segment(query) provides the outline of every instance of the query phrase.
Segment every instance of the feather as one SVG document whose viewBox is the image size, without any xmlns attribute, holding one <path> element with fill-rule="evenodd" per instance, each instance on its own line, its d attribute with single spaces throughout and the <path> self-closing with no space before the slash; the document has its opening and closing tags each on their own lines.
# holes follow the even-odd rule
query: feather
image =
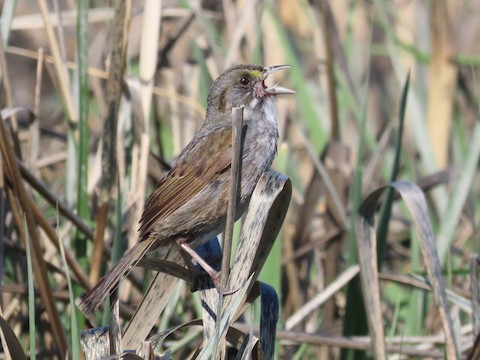
<svg viewBox="0 0 480 360">
<path fill-rule="evenodd" d="M 84 313 L 89 314 L 99 307 L 111 293 L 114 290 L 118 287 L 120 279 L 130 272 L 144 256 L 153 244 L 155 242 L 137 242 L 122 258 L 95 286 L 82 300 L 79 305 L 79 307 Z"/>
</svg>

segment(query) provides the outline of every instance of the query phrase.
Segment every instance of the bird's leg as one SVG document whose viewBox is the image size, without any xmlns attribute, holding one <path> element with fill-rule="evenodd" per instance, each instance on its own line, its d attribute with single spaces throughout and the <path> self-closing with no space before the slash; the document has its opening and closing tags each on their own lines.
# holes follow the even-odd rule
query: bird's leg
<svg viewBox="0 0 480 360">
<path fill-rule="evenodd" d="M 184 261 L 187 266 L 188 270 L 190 274 L 189 280 L 190 284 L 190 289 L 192 293 L 198 290 L 209 288 L 211 284 L 211 280 L 207 283 L 209 284 L 205 284 L 203 280 L 204 277 L 200 271 L 197 266 L 194 265 L 192 261 L 192 257 L 190 256 L 181 248 L 179 243 L 176 244 L 180 247 L 179 252 Z"/>
<path fill-rule="evenodd" d="M 188 256 L 184 256 L 184 259 L 190 269 L 195 273 L 193 274 L 199 276 L 198 272 L 195 268 L 191 261 L 195 260 L 198 265 L 208 274 L 216 288 L 220 283 L 220 272 L 219 272 L 212 268 L 212 266 L 205 261 L 197 252 L 188 245 L 186 239 L 177 239 L 178 246 L 182 249 L 184 253 L 188 254 Z"/>
<path fill-rule="evenodd" d="M 176 240 L 178 246 L 187 254 L 191 257 L 191 259 L 195 260 L 200 267 L 208 274 L 213 284 L 219 293 L 224 295 L 228 295 L 233 293 L 236 291 L 229 291 L 223 288 L 220 281 L 221 277 L 221 273 L 217 271 L 200 256 L 195 250 L 190 247 L 185 239 L 181 238 Z M 189 269 L 193 270 L 194 274 L 198 276 L 198 272 L 197 271 L 191 262 L 190 258 L 184 258 L 186 262 Z M 192 285 L 196 282 L 192 281 Z"/>
</svg>

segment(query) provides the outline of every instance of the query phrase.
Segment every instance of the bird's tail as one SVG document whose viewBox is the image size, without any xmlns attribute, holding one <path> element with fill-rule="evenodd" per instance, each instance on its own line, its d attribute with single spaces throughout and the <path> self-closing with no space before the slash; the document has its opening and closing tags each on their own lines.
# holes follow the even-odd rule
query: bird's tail
<svg viewBox="0 0 480 360">
<path fill-rule="evenodd" d="M 118 285 L 120 280 L 130 272 L 144 256 L 153 244 L 153 241 L 142 241 L 136 243 L 120 260 L 95 286 L 89 293 L 84 296 L 79 305 L 79 308 L 86 314 L 90 314 L 97 309 Z"/>
</svg>

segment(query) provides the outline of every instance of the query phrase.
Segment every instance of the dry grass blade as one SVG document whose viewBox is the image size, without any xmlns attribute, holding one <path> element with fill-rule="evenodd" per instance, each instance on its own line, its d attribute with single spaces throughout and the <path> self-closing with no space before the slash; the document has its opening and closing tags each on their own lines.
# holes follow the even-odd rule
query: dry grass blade
<svg viewBox="0 0 480 360">
<path fill-rule="evenodd" d="M 218 359 L 222 359 L 226 358 L 226 344 L 226 340 L 225 338 L 229 329 L 235 320 L 234 315 L 236 311 L 242 308 L 243 300 L 247 295 L 247 291 L 253 282 L 253 273 L 243 284 L 242 288 L 233 295 L 229 297 L 230 300 L 228 308 L 224 308 L 224 310 L 216 323 L 216 332 L 208 340 L 204 340 L 205 344 L 201 351 L 194 359 L 201 360 L 205 360 L 213 358 Z M 205 304 L 201 304 L 204 306 L 204 313 L 209 310 Z M 210 316 L 214 313 L 211 310 Z M 223 344 L 220 347 L 219 344 Z"/>
<path fill-rule="evenodd" d="M 295 326 L 308 316 L 316 309 L 318 308 L 326 301 L 350 281 L 354 277 L 359 273 L 359 269 L 358 265 L 353 265 L 348 268 L 342 273 L 320 293 L 318 294 L 303 306 L 286 321 L 285 328 L 287 330 L 293 329 Z"/>
<path fill-rule="evenodd" d="M 277 323 L 279 316 L 279 298 L 274 288 L 267 284 L 260 282 L 261 301 L 260 324 L 260 351 L 263 359 L 274 359 Z M 253 351 L 247 347 L 248 351 L 245 355 L 247 359 L 253 355 Z M 254 337 L 249 335 L 249 341 L 252 345 L 249 347 L 253 349 L 253 343 Z"/>
<path fill-rule="evenodd" d="M 254 190 L 245 218 L 235 257 L 226 288 L 231 289 L 237 289 L 245 284 L 253 273 L 253 278 L 250 284 L 251 288 L 259 274 L 269 253 L 284 219 L 291 198 L 291 183 L 287 177 L 273 171 L 268 171 L 262 175 Z M 215 319 L 215 312 L 211 309 L 216 309 L 217 293 L 215 289 L 202 291 L 201 295 L 203 302 L 204 310 L 203 315 L 205 340 L 210 340 L 214 333 Z M 224 297 L 222 316 L 230 319 L 225 328 L 221 328 L 221 332 L 216 340 L 222 341 L 229 327 L 242 313 L 232 313 L 232 303 L 237 301 L 241 293 L 237 293 Z"/>
<path fill-rule="evenodd" d="M 276 331 L 279 314 L 279 298 L 274 288 L 268 284 L 260 281 L 256 281 L 251 288 L 243 305 L 238 303 L 242 307 L 236 312 L 243 315 L 249 307 L 260 297 L 260 328 L 253 337 L 252 328 L 252 324 L 248 324 L 248 329 L 240 330 L 237 328 L 238 322 L 228 328 L 226 339 L 232 347 L 238 350 L 236 358 L 248 358 L 261 353 L 263 359 L 272 359 L 274 355 L 276 336 Z M 233 308 L 229 308 L 230 312 L 234 312 Z"/>
<path fill-rule="evenodd" d="M 180 264 L 174 263 L 170 261 L 162 259 L 144 258 L 139 261 L 137 266 L 153 270 L 153 271 L 162 272 L 166 273 L 190 283 L 191 279 L 192 280 L 190 271 L 186 268 Z M 198 248 L 196 250 L 198 253 Z"/>
<path fill-rule="evenodd" d="M 162 341 L 166 339 L 166 338 L 182 328 L 194 326 L 201 326 L 203 322 L 199 319 L 195 319 L 195 320 L 175 326 L 161 332 L 155 335 L 148 339 L 152 342 L 153 347 L 155 347 Z"/>
<path fill-rule="evenodd" d="M 1 341 L 4 350 L 7 356 L 7 358 L 14 359 L 22 360 L 26 360 L 27 358 L 19 341 L 15 334 L 2 316 L 0 316 L 0 321 Z"/>
<path fill-rule="evenodd" d="M 109 355 L 110 343 L 110 339 L 108 327 L 97 327 L 99 328 L 90 329 L 82 331 L 81 338 L 81 344 L 84 351 L 85 358 L 86 360 L 95 359 L 103 359 Z"/>
<path fill-rule="evenodd" d="M 147 291 L 142 299 L 142 301 L 128 325 L 123 336 L 123 344 L 125 349 L 132 349 L 139 350 L 141 344 L 146 338 L 155 324 L 167 304 L 170 297 L 179 279 L 164 273 L 157 273 Z M 182 256 L 176 251 L 167 259 L 174 263 L 182 263 Z"/>
<path fill-rule="evenodd" d="M 385 345 L 383 325 L 380 301 L 380 290 L 378 278 L 376 237 L 374 227 L 374 215 L 379 198 L 388 186 L 377 189 L 364 200 L 359 208 L 355 221 L 355 226 L 359 263 L 361 270 L 362 290 L 365 302 L 367 317 L 372 343 L 372 348 L 376 359 L 385 359 Z M 438 308 L 446 340 L 446 351 L 448 359 L 457 359 L 459 352 L 454 336 L 452 322 L 448 309 L 446 289 L 441 273 L 441 268 L 436 248 L 435 238 L 431 225 L 425 198 L 422 191 L 416 184 L 405 181 L 399 181 L 388 185 L 400 193 L 412 217 L 420 242 L 420 247 L 432 287 L 434 299 Z"/>
</svg>

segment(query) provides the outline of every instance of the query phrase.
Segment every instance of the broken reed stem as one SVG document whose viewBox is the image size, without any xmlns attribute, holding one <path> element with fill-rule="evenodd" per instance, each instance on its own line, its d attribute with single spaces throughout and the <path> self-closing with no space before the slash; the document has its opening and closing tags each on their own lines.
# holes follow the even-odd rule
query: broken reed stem
<svg viewBox="0 0 480 360">
<path fill-rule="evenodd" d="M 225 351 L 224 345 L 224 341 L 219 342 L 219 332 L 222 319 L 223 297 L 223 293 L 228 281 L 230 270 L 230 264 L 232 247 L 233 231 L 235 220 L 235 213 L 238 189 L 238 184 L 241 153 L 243 120 L 243 114 L 244 106 L 240 107 L 234 107 L 232 110 L 232 153 L 230 191 L 225 230 L 223 238 L 221 274 L 221 287 L 219 294 L 216 312 L 216 329 L 215 333 L 216 341 L 216 349 L 213 355 L 215 359 L 223 356 Z"/>
<path fill-rule="evenodd" d="M 243 120 L 243 106 L 241 107 L 234 107 L 232 110 L 232 161 L 231 170 L 230 193 L 225 230 L 222 249 L 221 285 L 223 290 L 227 284 L 230 268 L 230 264 L 232 245 L 233 231 L 235 220 L 235 212 L 237 199 L 240 164 Z"/>
</svg>

